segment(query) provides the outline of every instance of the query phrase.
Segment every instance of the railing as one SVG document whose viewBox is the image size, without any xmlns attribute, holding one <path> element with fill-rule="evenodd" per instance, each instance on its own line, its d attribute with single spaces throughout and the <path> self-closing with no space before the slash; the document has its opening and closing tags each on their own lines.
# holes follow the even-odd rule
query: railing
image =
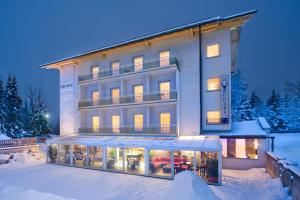
<svg viewBox="0 0 300 200">
<path fill-rule="evenodd" d="M 0 148 L 11 147 L 24 146 L 35 145 L 36 143 L 36 139 L 34 138 L 25 138 L 21 139 L 8 139 L 0 140 Z"/>
<path fill-rule="evenodd" d="M 97 79 L 109 77 L 114 76 L 125 74 L 127 73 L 138 72 L 151 69 L 160 68 L 171 66 L 176 66 L 178 69 L 179 70 L 177 62 L 177 59 L 173 57 L 168 60 L 158 60 L 146 62 L 142 64 L 142 68 L 140 69 L 135 69 L 135 66 L 133 65 L 122 67 L 116 70 L 108 70 L 102 71 L 96 74 L 91 73 L 91 74 L 79 76 L 78 79 L 79 83 L 80 82 L 91 80 L 97 80 Z M 163 67 L 162 65 L 161 67 L 161 63 L 164 63 Z"/>
<path fill-rule="evenodd" d="M 96 101 L 89 100 L 87 101 L 82 101 L 78 103 L 78 107 L 81 108 L 95 106 L 118 105 L 117 104 L 137 103 L 141 103 L 155 101 L 163 101 L 176 100 L 177 98 L 177 92 L 175 91 L 170 91 L 172 92 L 162 93 L 153 93 L 141 95 L 131 96 L 125 96 L 117 98 L 108 98 L 100 99 Z"/>
<path fill-rule="evenodd" d="M 130 126 L 116 127 L 111 127 L 91 128 L 89 127 L 79 128 L 79 134 L 82 135 L 96 136 L 107 135 L 163 135 L 174 135 L 174 137 L 177 133 L 177 125 L 165 126 L 162 127 L 158 125 L 144 125 L 144 127 L 134 127 Z"/>
</svg>

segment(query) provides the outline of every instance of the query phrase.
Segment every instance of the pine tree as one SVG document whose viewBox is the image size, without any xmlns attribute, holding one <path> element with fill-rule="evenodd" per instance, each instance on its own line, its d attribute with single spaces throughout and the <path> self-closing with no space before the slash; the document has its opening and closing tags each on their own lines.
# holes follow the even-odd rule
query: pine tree
<svg viewBox="0 0 300 200">
<path fill-rule="evenodd" d="M 11 76 L 9 73 L 9 75 L 6 86 L 5 97 L 5 122 L 4 126 L 6 135 L 12 138 L 15 138 L 22 137 L 22 133 L 21 110 L 21 106 L 22 102 L 21 99 L 18 94 L 18 89 L 17 82 L 15 76 Z"/>
<path fill-rule="evenodd" d="M 241 103 L 239 107 L 238 108 L 238 121 L 245 121 L 252 120 L 253 118 L 252 113 L 253 113 L 248 99 L 247 98 L 243 98 L 241 101 Z"/>
<path fill-rule="evenodd" d="M 0 78 L 0 133 L 6 133 L 5 126 L 4 128 L 5 124 L 5 102 L 4 100 L 5 96 L 5 92 L 3 84 L 3 82 Z"/>
<path fill-rule="evenodd" d="M 232 120 L 235 121 L 240 121 L 240 117 L 241 113 L 240 109 L 244 109 L 243 102 L 245 105 L 245 101 L 247 98 L 246 89 L 247 91 L 247 85 L 241 75 L 241 73 L 238 69 L 238 71 L 232 74 L 231 79 L 232 90 L 231 94 Z"/>
<path fill-rule="evenodd" d="M 282 111 L 282 100 L 280 95 L 278 94 L 273 90 L 272 93 L 271 97 L 268 99 L 266 104 L 268 113 L 267 114 L 267 119 L 270 125 L 273 132 L 286 130 L 286 126 L 282 116 L 283 112 Z"/>
<path fill-rule="evenodd" d="M 256 93 L 254 90 L 251 94 L 249 102 L 252 112 L 252 114 L 253 118 L 257 118 L 261 116 L 263 116 L 264 112 L 264 104 L 262 100 L 260 98 Z"/>
</svg>

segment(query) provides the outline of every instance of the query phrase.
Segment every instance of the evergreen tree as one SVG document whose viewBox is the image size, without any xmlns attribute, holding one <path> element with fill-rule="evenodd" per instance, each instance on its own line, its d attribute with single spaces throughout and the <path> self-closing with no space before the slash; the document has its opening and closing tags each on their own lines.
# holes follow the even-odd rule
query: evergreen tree
<svg viewBox="0 0 300 200">
<path fill-rule="evenodd" d="M 6 135 L 12 138 L 15 138 L 22 137 L 22 133 L 21 112 L 21 106 L 22 102 L 21 99 L 18 94 L 18 89 L 17 82 L 15 76 L 11 76 L 9 73 L 9 75 L 6 86 L 5 97 L 5 101 L 4 99 L 5 105 L 5 122 L 4 126 Z"/>
<path fill-rule="evenodd" d="M 238 108 L 238 121 L 243 121 L 252 120 L 253 118 L 252 113 L 253 113 L 248 99 L 247 98 L 243 98 L 241 101 L 241 103 Z"/>
<path fill-rule="evenodd" d="M 3 82 L 0 78 L 0 133 L 6 133 L 5 126 L 4 128 L 5 124 L 5 102 L 4 100 L 5 96 L 5 92 L 3 84 Z"/>
<path fill-rule="evenodd" d="M 271 97 L 267 100 L 267 105 L 266 103 L 268 113 L 267 114 L 267 119 L 271 127 L 272 131 L 282 131 L 286 130 L 286 126 L 282 116 L 283 112 L 282 111 L 282 100 L 279 94 L 276 94 L 276 93 L 273 89 Z"/>
<path fill-rule="evenodd" d="M 257 118 L 261 116 L 263 116 L 264 112 L 264 104 L 262 100 L 260 98 L 256 93 L 254 90 L 251 94 L 249 102 L 251 109 L 253 118 Z"/>
<path fill-rule="evenodd" d="M 241 105 L 246 103 L 247 96 L 246 92 L 247 88 L 247 85 L 241 75 L 241 73 L 238 69 L 238 71 L 232 74 L 231 78 L 231 82 L 232 88 L 231 86 L 232 92 L 231 91 L 231 96 L 232 120 L 235 121 L 240 121 L 241 112 L 243 112 L 239 109 L 243 109 L 245 108 L 244 106 L 246 105 Z"/>
</svg>

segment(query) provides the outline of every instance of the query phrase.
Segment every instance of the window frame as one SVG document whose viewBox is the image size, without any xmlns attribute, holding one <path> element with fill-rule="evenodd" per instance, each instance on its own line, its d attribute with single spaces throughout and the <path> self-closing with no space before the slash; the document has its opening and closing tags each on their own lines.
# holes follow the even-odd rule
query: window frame
<svg viewBox="0 0 300 200">
<path fill-rule="evenodd" d="M 139 72 L 144 70 L 144 56 L 142 55 L 138 55 L 140 56 L 134 56 L 132 59 L 133 66 L 134 68 L 134 72 Z M 140 70 L 136 70 L 135 59 L 139 59 L 137 58 L 142 58 L 141 69 Z"/>
<path fill-rule="evenodd" d="M 221 89 L 221 78 L 218 76 L 214 77 L 211 77 L 206 79 L 206 91 L 209 92 L 220 91 Z M 219 81 L 218 88 L 217 89 L 209 90 L 209 85 L 208 81 L 212 79 L 218 79 Z"/>
<path fill-rule="evenodd" d="M 171 60 L 171 53 L 170 49 L 164 49 L 166 50 L 162 50 L 158 52 L 159 58 L 159 67 L 166 67 L 171 65 L 170 58 Z M 169 58 L 168 65 L 161 65 L 161 53 L 165 53 L 163 52 L 169 52 Z"/>
<path fill-rule="evenodd" d="M 206 45 L 205 50 L 205 58 L 207 59 L 220 57 L 221 56 L 221 52 L 220 43 L 218 42 L 214 43 L 213 43 Z M 212 56 L 208 56 L 208 47 L 211 46 L 215 46 L 213 45 L 218 45 L 218 55 Z"/>
<path fill-rule="evenodd" d="M 221 111 L 219 110 L 216 110 L 212 111 L 207 111 L 206 114 L 206 124 L 209 125 L 220 125 L 222 121 L 221 118 Z M 219 112 L 220 114 L 219 121 L 217 122 L 209 122 L 208 113 L 211 112 Z M 215 117 L 214 119 L 216 119 Z"/>
</svg>

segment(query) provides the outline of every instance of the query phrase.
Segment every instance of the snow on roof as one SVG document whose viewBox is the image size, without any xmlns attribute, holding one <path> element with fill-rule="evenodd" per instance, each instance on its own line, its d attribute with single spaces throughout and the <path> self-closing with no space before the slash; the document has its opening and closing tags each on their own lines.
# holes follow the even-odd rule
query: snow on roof
<svg viewBox="0 0 300 200">
<path fill-rule="evenodd" d="M 78 144 L 90 146 L 98 146 L 121 147 L 125 148 L 128 147 L 138 147 L 150 149 L 173 150 L 189 150 L 198 151 L 196 150 L 203 151 L 221 151 L 222 147 L 218 136 L 181 136 L 177 138 L 144 138 L 132 137 L 110 136 L 104 136 L 102 137 L 68 137 L 56 139 L 51 140 L 46 143 L 51 144 Z"/>
<path fill-rule="evenodd" d="M 0 140 L 9 139 L 11 139 L 9 137 L 4 134 L 0 133 Z"/>
<path fill-rule="evenodd" d="M 229 136 L 242 136 L 240 137 L 247 136 L 266 136 L 267 134 L 267 132 L 265 132 L 259 120 L 249 120 L 251 121 L 233 122 L 232 125 L 232 129 L 230 130 L 223 130 L 207 131 L 203 132 L 207 135 Z"/>
<path fill-rule="evenodd" d="M 263 129 L 271 129 L 270 125 L 269 124 L 264 117 L 259 117 L 258 120 L 260 124 Z"/>
</svg>

